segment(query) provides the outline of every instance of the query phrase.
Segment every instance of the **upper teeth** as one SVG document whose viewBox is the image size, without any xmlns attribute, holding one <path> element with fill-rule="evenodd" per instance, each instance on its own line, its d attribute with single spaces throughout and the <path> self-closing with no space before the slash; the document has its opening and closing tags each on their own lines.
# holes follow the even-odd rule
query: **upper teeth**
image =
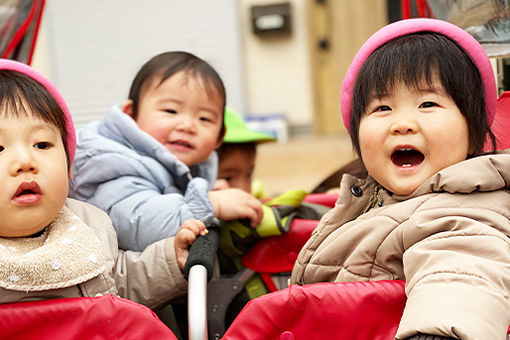
<svg viewBox="0 0 510 340">
<path fill-rule="evenodd" d="M 399 149 L 399 151 L 411 151 L 414 149 L 410 148 L 401 148 L 403 149 Z"/>
</svg>

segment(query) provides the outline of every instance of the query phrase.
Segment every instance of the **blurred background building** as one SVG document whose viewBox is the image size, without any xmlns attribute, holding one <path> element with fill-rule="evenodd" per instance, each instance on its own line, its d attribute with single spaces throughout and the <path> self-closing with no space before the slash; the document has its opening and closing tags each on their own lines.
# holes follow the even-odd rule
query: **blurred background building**
<svg viewBox="0 0 510 340">
<path fill-rule="evenodd" d="M 339 94 L 342 78 L 352 58 L 365 39 L 389 21 L 386 1 L 376 0 L 351 1 L 337 0 L 293 0 L 287 1 L 269 0 L 152 0 L 146 1 L 122 0 L 46 0 L 37 42 L 31 65 L 50 78 L 61 91 L 68 103 L 77 127 L 103 116 L 111 105 L 126 100 L 131 81 L 142 64 L 157 53 L 170 50 L 183 50 L 193 53 L 206 60 L 218 70 L 226 85 L 228 105 L 246 117 L 254 127 L 274 129 L 281 142 L 260 146 L 256 177 L 262 179 L 271 193 L 297 187 L 309 189 L 336 168 L 353 157 L 340 117 Z"/>
<path fill-rule="evenodd" d="M 285 121 L 290 134 L 315 132 L 332 133 L 342 131 L 339 117 L 338 96 L 342 77 L 354 54 L 368 36 L 387 22 L 386 2 L 379 0 L 348 1 L 336 0 L 292 0 L 288 1 L 262 0 L 189 0 L 185 1 L 153 0 L 146 1 L 122 0 L 47 0 L 32 65 L 52 79 L 61 90 L 72 111 L 77 125 L 102 117 L 109 106 L 126 100 L 131 80 L 142 64 L 157 53 L 170 50 L 186 50 L 210 62 L 219 72 L 227 85 L 228 105 L 247 116 L 280 115 Z"/>
<path fill-rule="evenodd" d="M 41 24 L 31 64 L 55 83 L 67 101 L 77 128 L 92 120 L 101 119 L 111 105 L 125 101 L 131 81 L 142 64 L 158 53 L 171 50 L 184 50 L 198 55 L 216 68 L 226 84 L 228 105 L 245 117 L 251 125 L 275 133 L 281 142 L 260 145 L 256 177 L 262 179 L 271 194 L 294 188 L 310 189 L 337 168 L 353 158 L 349 140 L 340 118 L 339 94 L 343 77 L 354 55 L 365 40 L 378 29 L 388 23 L 405 17 L 430 16 L 452 21 L 482 40 L 486 40 L 489 49 L 506 41 L 509 30 L 507 1 L 379 0 L 150 0 L 145 1 L 125 0 L 45 0 Z M 500 50 L 495 52 L 495 69 L 502 85 L 507 62 L 502 56 L 510 53 Z"/>
</svg>

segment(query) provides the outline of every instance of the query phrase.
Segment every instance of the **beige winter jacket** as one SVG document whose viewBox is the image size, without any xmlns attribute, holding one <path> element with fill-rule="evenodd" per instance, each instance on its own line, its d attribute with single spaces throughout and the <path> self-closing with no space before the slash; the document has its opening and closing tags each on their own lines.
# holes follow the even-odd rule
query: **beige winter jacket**
<svg viewBox="0 0 510 340">
<path fill-rule="evenodd" d="M 510 322 L 510 238 L 510 190 L 510 154 L 499 154 L 474 158 L 443 169 L 424 183 L 410 196 L 400 197 L 378 189 L 374 179 L 360 180 L 346 174 L 341 181 L 341 193 L 335 207 L 324 217 L 300 253 L 291 277 L 291 282 L 301 284 L 326 281 L 333 282 L 405 279 L 408 300 L 395 339 L 403 339 L 420 332 L 466 339 L 504 339 Z M 369 210 L 362 214 L 368 205 Z"/>
<path fill-rule="evenodd" d="M 107 294 L 113 294 L 145 305 L 152 309 L 174 298 L 184 294 L 187 289 L 187 282 L 179 268 L 176 260 L 174 246 L 174 238 L 170 238 L 159 241 L 147 247 L 143 252 L 125 251 L 119 250 L 117 244 L 117 237 L 109 218 L 103 211 L 89 204 L 72 199 L 67 199 L 66 206 L 73 214 L 77 216 L 94 232 L 89 235 L 96 235 L 99 241 L 98 252 L 103 253 L 93 257 L 94 261 L 100 261 L 104 263 L 100 274 L 89 270 L 93 277 L 77 284 L 58 284 L 59 288 L 55 289 L 48 285 L 48 289 L 40 286 L 33 289 L 19 290 L 9 289 L 8 283 L 0 282 L 0 303 L 7 303 L 30 300 L 75 297 L 92 297 Z M 53 264 L 53 269 L 57 270 L 66 264 L 61 261 Z M 8 277 L 15 283 L 22 282 L 12 275 Z M 72 240 L 65 238 L 61 242 L 71 244 Z M 78 278 L 78 282 L 84 279 Z"/>
</svg>

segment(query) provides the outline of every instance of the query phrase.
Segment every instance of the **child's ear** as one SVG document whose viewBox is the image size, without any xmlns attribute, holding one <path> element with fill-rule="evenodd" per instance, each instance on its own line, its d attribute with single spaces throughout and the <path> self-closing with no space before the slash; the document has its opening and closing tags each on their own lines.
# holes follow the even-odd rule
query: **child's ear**
<svg viewBox="0 0 510 340">
<path fill-rule="evenodd" d="M 226 132 L 226 129 L 224 125 L 223 125 L 220 132 L 215 149 L 217 149 L 223 144 L 223 140 Z"/>
<path fill-rule="evenodd" d="M 134 119 L 133 105 L 133 101 L 130 99 L 123 104 L 121 108 L 123 112 L 130 116 Z"/>
</svg>

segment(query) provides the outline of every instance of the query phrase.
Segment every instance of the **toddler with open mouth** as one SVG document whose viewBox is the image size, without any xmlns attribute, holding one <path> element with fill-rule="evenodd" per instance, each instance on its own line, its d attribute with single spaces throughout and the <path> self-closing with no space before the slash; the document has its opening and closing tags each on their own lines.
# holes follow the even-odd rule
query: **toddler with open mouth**
<svg viewBox="0 0 510 340">
<path fill-rule="evenodd" d="M 490 62 L 481 45 L 465 31 L 450 23 L 432 19 L 408 19 L 384 27 L 367 40 L 355 57 L 344 79 L 341 96 L 341 109 L 345 126 L 349 132 L 354 149 L 368 172 L 368 177 L 361 179 L 346 174 L 342 178 L 337 206 L 324 216 L 310 239 L 301 251 L 292 274 L 291 283 L 304 284 L 325 281 L 347 281 L 406 280 L 407 302 L 395 339 L 505 339 L 510 320 L 510 220 L 510 154 L 495 151 L 496 141 L 490 127 L 496 111 L 497 90 Z"/>
</svg>

